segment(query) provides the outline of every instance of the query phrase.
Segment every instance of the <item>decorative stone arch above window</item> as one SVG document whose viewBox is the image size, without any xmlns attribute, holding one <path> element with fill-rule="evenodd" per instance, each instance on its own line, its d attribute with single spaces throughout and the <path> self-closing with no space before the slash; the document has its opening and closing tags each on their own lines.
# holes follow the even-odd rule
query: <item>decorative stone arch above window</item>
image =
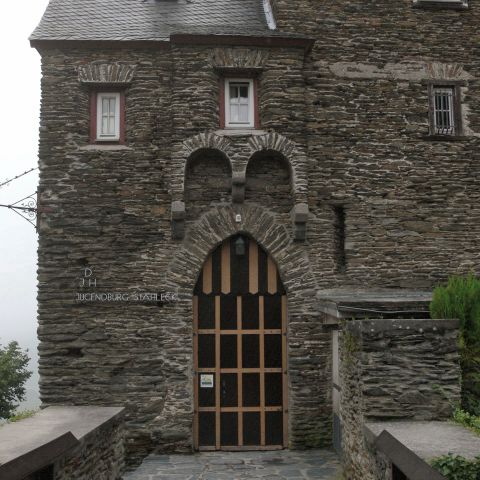
<svg viewBox="0 0 480 480">
<path fill-rule="evenodd" d="M 79 66 L 78 71 L 78 78 L 80 83 L 91 86 L 111 85 L 124 86 L 131 84 L 136 70 L 136 65 L 128 64 L 120 62 L 109 63 L 97 62 L 93 62 L 88 64 Z"/>
<path fill-rule="evenodd" d="M 216 48 L 212 53 L 210 57 L 210 63 L 214 69 L 223 73 L 234 72 L 248 72 L 253 73 L 262 71 L 269 55 L 268 50 L 241 48 Z"/>
<path fill-rule="evenodd" d="M 171 177 L 170 186 L 170 191 L 173 201 L 184 201 L 185 177 L 188 161 L 197 151 L 204 150 L 217 150 L 226 158 L 233 170 L 230 157 L 232 153 L 231 150 L 231 141 L 227 138 L 210 132 L 208 133 L 202 133 L 191 138 L 183 142 L 180 149 L 173 155 L 170 173 Z"/>
<path fill-rule="evenodd" d="M 301 152 L 294 143 L 278 133 L 271 132 L 265 135 L 250 137 L 249 144 L 252 154 L 250 158 L 254 157 L 257 152 L 268 151 L 278 152 L 288 162 L 291 172 L 292 191 L 294 198 L 294 205 L 291 212 L 295 240 L 303 242 L 306 238 L 306 229 L 308 218 L 308 205 L 307 201 L 308 187 L 308 179 L 306 155 Z"/>
<path fill-rule="evenodd" d="M 204 150 L 216 150 L 228 161 L 232 174 L 232 202 L 238 204 L 243 204 L 245 197 L 246 172 L 248 161 L 244 158 L 237 158 L 233 161 L 234 154 L 232 141 L 226 137 L 210 132 L 197 135 L 183 142 L 172 158 L 170 174 L 170 191 L 172 199 L 171 219 L 173 239 L 183 239 L 185 232 L 185 177 L 189 160 L 194 157 L 196 152 Z M 267 134 L 251 136 L 245 146 L 246 150 L 250 150 L 250 158 L 254 157 L 257 152 L 272 151 L 278 153 L 283 157 L 290 167 L 293 197 L 293 207 L 291 212 L 293 224 L 295 240 L 305 240 L 308 215 L 307 197 L 308 189 L 307 163 L 305 154 L 292 142 L 282 135 L 272 132 Z"/>
<path fill-rule="evenodd" d="M 231 171 L 233 171 L 232 164 L 230 157 L 231 153 L 231 142 L 228 138 L 211 133 L 202 133 L 183 142 L 180 149 L 173 156 L 170 171 L 170 191 L 172 199 L 171 214 L 172 237 L 175 239 L 183 239 L 185 232 L 185 220 L 186 216 L 185 203 L 185 184 L 187 168 L 190 160 L 195 157 L 195 154 L 206 150 L 218 152 L 228 162 Z"/>
<path fill-rule="evenodd" d="M 463 66 L 457 63 L 450 63 L 430 62 L 425 63 L 425 74 L 428 80 L 452 80 L 465 81 L 473 77 L 463 69 Z"/>
<path fill-rule="evenodd" d="M 294 143 L 278 133 L 272 132 L 264 135 L 252 136 L 249 140 L 249 145 L 251 152 L 251 156 L 258 152 L 269 150 L 277 152 L 282 155 L 289 164 L 291 168 L 292 176 L 292 189 L 295 199 L 295 203 L 299 203 L 307 200 L 308 184 L 308 180 L 306 164 L 306 157 Z"/>
</svg>

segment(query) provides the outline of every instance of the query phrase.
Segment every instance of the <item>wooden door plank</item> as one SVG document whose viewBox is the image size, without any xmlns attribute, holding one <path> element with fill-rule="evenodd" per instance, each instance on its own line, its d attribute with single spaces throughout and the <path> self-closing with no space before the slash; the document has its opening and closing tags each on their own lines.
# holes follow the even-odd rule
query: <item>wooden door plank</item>
<svg viewBox="0 0 480 480">
<path fill-rule="evenodd" d="M 221 335 L 224 335 L 228 334 L 232 335 L 237 334 L 258 334 L 262 333 L 267 334 L 278 334 L 276 335 L 282 334 L 282 329 L 265 329 L 261 331 L 258 329 L 242 329 L 236 330 L 238 329 L 232 330 L 233 329 L 226 330 L 228 329 L 221 329 Z M 215 334 L 215 329 L 200 329 L 199 332 L 203 334 Z"/>
<path fill-rule="evenodd" d="M 260 407 L 221 407 L 220 410 L 222 412 L 261 412 L 262 408 Z M 283 406 L 265 406 L 264 408 L 265 412 L 283 412 Z M 216 412 L 216 407 L 199 407 L 199 412 Z"/>
<path fill-rule="evenodd" d="M 220 373 L 240 373 L 238 372 L 247 373 L 260 373 L 260 368 L 220 368 Z M 266 373 L 281 373 L 284 371 L 283 367 L 267 367 L 262 370 Z M 216 369 L 215 368 L 201 367 L 203 368 L 198 368 L 198 372 L 203 373 L 215 373 Z"/>
<path fill-rule="evenodd" d="M 261 332 L 259 336 L 259 351 L 260 359 L 259 360 L 260 370 L 260 428 L 261 446 L 265 446 L 265 424 L 266 420 L 265 411 L 265 362 L 264 339 L 263 328 L 264 330 L 264 297 L 260 295 L 259 300 L 259 328 Z"/>
<path fill-rule="evenodd" d="M 212 293 L 213 286 L 212 271 L 212 255 L 209 255 L 205 263 L 203 269 L 202 284 L 203 293 L 208 294 Z"/>
<path fill-rule="evenodd" d="M 231 289 L 231 279 L 230 246 L 230 241 L 226 241 L 222 244 L 221 249 L 221 289 L 222 293 L 226 294 L 230 293 Z"/>
<path fill-rule="evenodd" d="M 287 364 L 288 366 L 287 357 L 288 353 L 287 348 L 287 309 L 287 299 L 284 294 L 282 297 L 282 306 L 281 310 L 282 314 L 282 365 L 283 373 L 282 377 L 283 393 L 283 444 L 285 448 L 288 446 L 288 375 Z"/>
<path fill-rule="evenodd" d="M 237 404 L 239 408 L 238 419 L 238 445 L 241 446 L 243 445 L 243 414 L 241 409 L 243 405 L 243 383 L 242 366 L 243 362 L 242 355 L 242 334 L 238 333 L 237 338 L 237 366 L 238 370 L 237 375 L 237 388 L 238 386 L 237 395 Z M 241 330 L 242 320 L 242 297 L 237 295 L 237 328 L 238 332 L 242 331 Z"/>
<path fill-rule="evenodd" d="M 220 393 L 221 395 L 220 384 L 221 380 L 220 367 L 220 319 L 220 296 L 215 296 L 215 366 L 215 396 L 216 418 L 215 429 L 216 427 L 215 444 L 216 450 L 220 449 L 221 444 L 220 441 L 220 425 L 221 417 L 220 413 L 221 401 Z"/>
<path fill-rule="evenodd" d="M 199 405 L 198 376 L 198 296 L 193 296 L 193 317 L 194 339 L 194 373 L 193 377 L 194 385 L 194 422 L 193 426 L 194 444 L 194 449 L 198 451 L 199 445 Z"/>
<path fill-rule="evenodd" d="M 280 445 L 270 445 L 268 446 L 231 446 L 226 446 L 222 447 L 222 451 L 236 452 L 241 451 L 265 451 L 282 450 L 284 446 Z M 200 451 L 212 451 L 214 448 L 201 448 Z M 236 477 L 231 477 L 234 478 Z"/>
<path fill-rule="evenodd" d="M 275 263 L 270 255 L 268 256 L 267 265 L 267 287 L 268 293 L 273 294 L 277 292 L 277 281 L 278 277 L 277 270 Z"/>
<path fill-rule="evenodd" d="M 258 275 L 258 244 L 254 241 L 250 241 L 249 244 L 249 291 L 252 295 L 258 293 L 259 278 Z"/>
</svg>

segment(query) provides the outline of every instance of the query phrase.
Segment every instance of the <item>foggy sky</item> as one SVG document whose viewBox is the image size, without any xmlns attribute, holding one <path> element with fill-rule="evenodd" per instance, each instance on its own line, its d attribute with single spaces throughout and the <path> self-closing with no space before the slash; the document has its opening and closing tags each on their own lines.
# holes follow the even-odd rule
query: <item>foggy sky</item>
<svg viewBox="0 0 480 480">
<path fill-rule="evenodd" d="M 39 108 L 40 104 L 40 58 L 36 50 L 30 48 L 28 37 L 34 29 L 47 5 L 48 0 L 25 0 L 21 2 L 3 2 L 0 8 L 1 73 L 0 78 L 0 141 L 2 148 L 0 159 L 0 183 L 26 170 L 37 166 Z M 17 340 L 23 348 L 28 348 L 31 359 L 30 368 L 34 373 L 27 385 L 27 400 L 20 409 L 38 407 L 38 392 L 36 320 L 36 263 L 37 237 L 34 227 L 8 209 L 0 207 L 0 344 L 4 345 L 12 340 Z M 0 204 L 11 204 L 36 191 L 38 179 L 37 173 L 33 172 L 5 187 L 0 187 Z"/>
</svg>

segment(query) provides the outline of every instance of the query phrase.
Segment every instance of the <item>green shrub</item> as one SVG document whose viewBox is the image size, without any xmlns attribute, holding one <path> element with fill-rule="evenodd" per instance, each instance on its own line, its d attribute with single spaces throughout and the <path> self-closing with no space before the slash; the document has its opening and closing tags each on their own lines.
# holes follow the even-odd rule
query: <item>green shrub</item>
<svg viewBox="0 0 480 480">
<path fill-rule="evenodd" d="M 27 352 L 22 350 L 16 341 L 11 341 L 6 347 L 0 346 L 0 419 L 7 419 L 13 415 L 19 403 L 24 399 L 26 391 L 25 388 L 25 383 L 32 374 L 32 372 L 27 370 L 29 359 Z"/>
<path fill-rule="evenodd" d="M 9 421 L 7 422 L 16 422 L 30 417 L 34 415 L 39 410 L 24 410 L 22 411 L 17 412 L 7 420 Z"/>
<path fill-rule="evenodd" d="M 432 301 L 430 305 L 430 311 L 432 318 L 456 319 L 460 319 L 460 328 L 464 336 L 465 341 L 480 342 L 480 281 L 471 274 L 465 277 L 454 276 L 450 278 L 446 287 L 438 287 L 434 290 Z"/>
<path fill-rule="evenodd" d="M 430 308 L 431 318 L 460 319 L 460 359 L 462 371 L 462 409 L 472 414 L 480 417 L 480 280 L 471 274 L 465 277 L 455 276 L 450 278 L 446 286 L 437 287 L 434 291 Z"/>
<path fill-rule="evenodd" d="M 471 414 L 461 409 L 457 408 L 454 412 L 453 417 L 456 423 L 458 423 L 467 428 L 468 428 L 480 436 L 480 417 Z"/>
<path fill-rule="evenodd" d="M 430 462 L 432 467 L 436 469 L 449 480 L 480 480 L 480 457 L 478 457 L 474 460 L 469 460 L 461 456 L 450 454 L 435 458 Z"/>
</svg>

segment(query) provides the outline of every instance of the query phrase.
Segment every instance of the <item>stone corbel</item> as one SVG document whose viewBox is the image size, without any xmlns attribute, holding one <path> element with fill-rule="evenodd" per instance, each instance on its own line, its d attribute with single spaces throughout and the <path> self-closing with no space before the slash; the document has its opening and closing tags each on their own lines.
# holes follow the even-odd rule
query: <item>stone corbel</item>
<svg viewBox="0 0 480 480">
<path fill-rule="evenodd" d="M 299 241 L 306 241 L 306 231 L 309 211 L 307 203 L 297 203 L 291 211 L 293 223 L 294 240 Z"/>
<path fill-rule="evenodd" d="M 173 201 L 171 207 L 171 221 L 172 235 L 173 239 L 180 240 L 184 238 L 185 234 L 185 203 L 181 201 Z"/>
<path fill-rule="evenodd" d="M 232 199 L 233 203 L 244 203 L 245 197 L 246 173 L 244 170 L 239 172 L 232 172 Z"/>
</svg>

